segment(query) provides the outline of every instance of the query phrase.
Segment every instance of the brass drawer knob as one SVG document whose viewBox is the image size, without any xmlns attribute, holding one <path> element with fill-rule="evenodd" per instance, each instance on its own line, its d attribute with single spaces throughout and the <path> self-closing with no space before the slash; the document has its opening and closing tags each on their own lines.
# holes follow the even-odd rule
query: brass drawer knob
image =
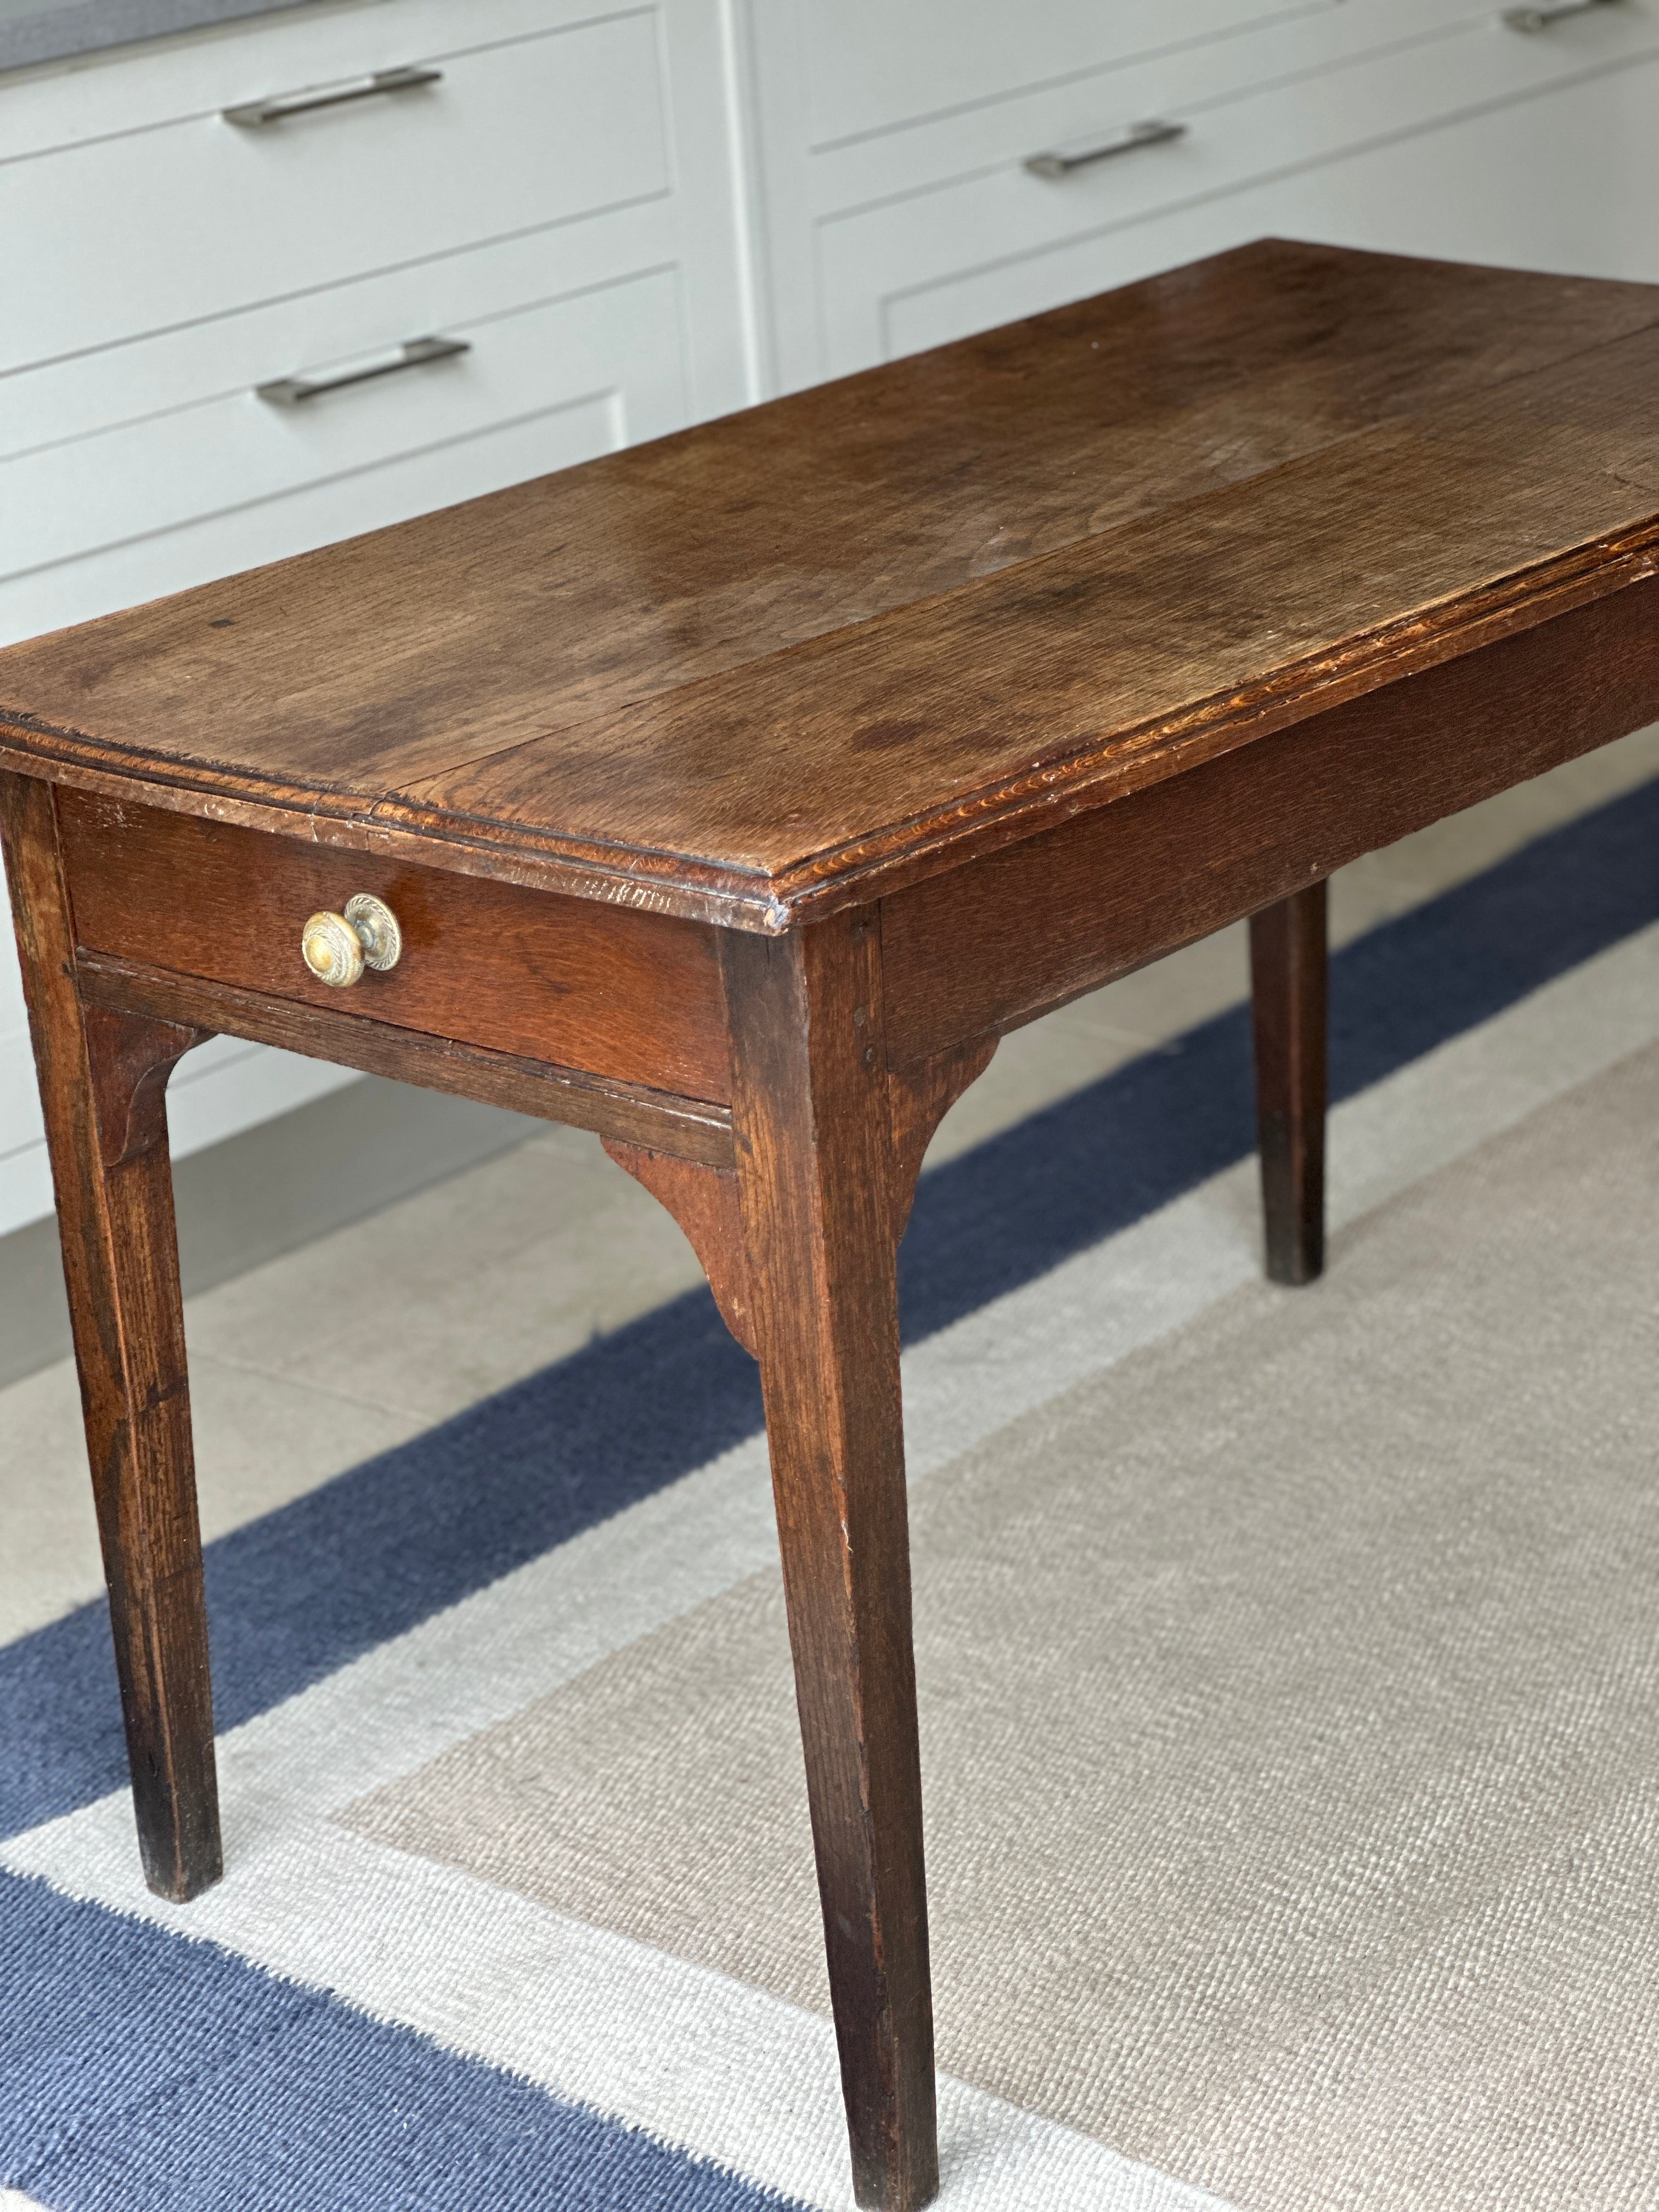
<svg viewBox="0 0 1659 2212">
<path fill-rule="evenodd" d="M 381 972 L 396 967 L 402 952 L 401 932 L 395 916 L 381 901 L 371 895 L 358 893 L 347 901 L 343 914 L 324 910 L 312 915 L 303 926 L 301 950 L 309 971 L 325 985 L 344 988 L 359 982 L 366 965 Z"/>
</svg>

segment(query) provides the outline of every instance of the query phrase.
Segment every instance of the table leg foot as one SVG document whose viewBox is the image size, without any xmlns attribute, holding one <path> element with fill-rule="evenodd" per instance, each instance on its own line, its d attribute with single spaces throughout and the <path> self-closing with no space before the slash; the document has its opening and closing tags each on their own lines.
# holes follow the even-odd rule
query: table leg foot
<svg viewBox="0 0 1659 2212">
<path fill-rule="evenodd" d="M 173 1066 L 205 1032 L 82 1006 L 74 980 L 74 933 L 59 860 L 52 787 L 28 779 L 0 775 L 0 819 L 52 1167 L 144 1875 L 155 1893 L 182 1902 L 216 1881 L 222 1869 L 203 1577 L 164 1093 Z"/>
<path fill-rule="evenodd" d="M 1327 1097 L 1327 884 L 1322 880 L 1250 917 L 1250 942 L 1260 1153 L 1266 1225 L 1267 1273 L 1273 1282 L 1305 1285 L 1323 1272 L 1325 1224 L 1325 1131 Z"/>
<path fill-rule="evenodd" d="M 867 912 L 778 939 L 726 933 L 723 957 L 734 1050 L 733 1121 L 755 1341 L 760 1360 L 831 1990 L 858 2202 L 889 2212 L 915 2212 L 938 2188 L 934 2080 L 895 1286 L 894 1146 L 882 1025 L 878 924 Z"/>
</svg>

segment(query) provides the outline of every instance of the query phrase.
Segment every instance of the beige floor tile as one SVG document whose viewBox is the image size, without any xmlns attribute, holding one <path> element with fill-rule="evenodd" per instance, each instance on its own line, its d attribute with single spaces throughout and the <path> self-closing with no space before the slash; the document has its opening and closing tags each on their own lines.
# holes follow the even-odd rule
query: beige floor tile
<svg viewBox="0 0 1659 2212">
<path fill-rule="evenodd" d="M 201 1520 L 208 1540 L 285 1503 L 428 1425 L 418 1408 L 396 1413 L 233 1367 L 205 1356 L 193 1359 L 191 1380 Z M 4 1472 L 0 1480 L 0 1644 L 27 1632 L 102 1593 L 103 1583 L 75 1377 L 70 1363 L 60 1363 L 12 1385 L 0 1399 Z"/>
<path fill-rule="evenodd" d="M 584 1133 L 552 1129 L 522 1146 L 287 1256 L 195 1302 L 190 1314 L 191 1341 L 225 1361 L 398 1413 L 415 1408 L 434 1421 L 533 1371 L 703 1279 L 689 1246 L 672 1218 Z M 338 1312 L 341 1326 L 318 1328 L 318 1316 Z"/>
</svg>

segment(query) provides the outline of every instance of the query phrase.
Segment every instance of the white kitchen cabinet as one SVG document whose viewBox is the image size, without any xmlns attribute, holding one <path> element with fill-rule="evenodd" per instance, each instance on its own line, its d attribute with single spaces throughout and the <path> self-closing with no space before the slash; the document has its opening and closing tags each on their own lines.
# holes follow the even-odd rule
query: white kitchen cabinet
<svg viewBox="0 0 1659 2212">
<path fill-rule="evenodd" d="M 672 165 L 654 10 L 641 9 L 454 52 L 405 52 L 391 16 L 383 23 L 383 51 L 410 64 L 411 88 L 307 110 L 306 87 L 270 87 L 292 94 L 288 114 L 239 128 L 216 111 L 88 139 L 0 165 L 0 235 L 5 236 L 8 313 L 0 331 L 0 371 L 195 322 L 502 237 L 667 195 Z M 97 285 L 64 283 L 97 239 Z"/>
<path fill-rule="evenodd" d="M 1023 6 L 965 6 L 953 0 L 805 0 L 797 11 L 805 67 L 808 143 L 816 150 L 831 150 L 930 122 L 999 107 L 1030 92 L 1091 81 L 1155 56 L 1212 46 L 1223 51 L 1271 24 L 1293 28 L 1340 12 L 1343 0 L 1047 0 Z"/>
<path fill-rule="evenodd" d="M 948 45 L 941 4 L 890 9 L 890 28 L 870 0 L 770 0 L 750 16 L 761 214 L 769 240 L 775 375 L 790 389 L 1047 307 L 1192 257 L 1176 240 L 1201 236 L 1205 252 L 1258 235 L 1274 202 L 1298 209 L 1297 235 L 1330 236 L 1322 181 L 1371 152 L 1370 242 L 1472 258 L 1454 194 L 1427 248 L 1419 223 L 1395 228 L 1394 176 L 1412 173 L 1410 147 L 1473 131 L 1489 113 L 1516 111 L 1499 190 L 1510 203 L 1499 258 L 1532 265 L 1588 266 L 1608 212 L 1595 191 L 1606 150 L 1586 140 L 1577 164 L 1560 150 L 1576 87 L 1628 81 L 1626 111 L 1647 103 L 1637 141 L 1656 136 L 1659 14 L 1651 0 L 1620 0 L 1525 35 L 1468 0 L 1322 0 L 1291 10 L 1244 0 L 1188 11 L 1125 9 L 1133 33 L 1102 56 L 1102 26 L 1118 23 L 1118 10 L 1054 9 L 1055 39 L 1037 45 L 1005 91 L 949 100 L 930 96 L 916 49 L 921 18 Z M 1181 133 L 1050 177 L 1031 173 L 1027 158 L 1122 143 L 1136 123 L 1179 124 Z M 983 84 L 970 37 L 939 80 L 964 91 Z M 858 52 L 837 52 L 838 27 L 858 36 Z M 1553 264 L 1538 248 L 1544 234 L 1563 241 Z"/>
<path fill-rule="evenodd" d="M 740 405 L 758 395 L 728 25 L 722 0 L 657 0 L 609 8 L 586 0 L 363 0 L 361 5 L 284 15 L 0 78 L 0 228 L 7 304 L 0 353 L 0 641 L 39 633 L 505 486 Z M 322 1065 L 222 1039 L 186 1058 L 169 1090 L 174 1147 L 182 1154 L 353 1079 Z M 9 931 L 0 934 L 0 1234 L 50 1210 L 50 1190 Z M 257 387 L 295 378 L 322 385 L 435 335 L 468 349 L 281 407 Z M 420 85 L 239 126 L 224 109 L 351 88 L 380 72 L 410 66 L 435 76 Z"/>
<path fill-rule="evenodd" d="M 1659 201 L 1659 58 L 1638 68 L 1595 76 L 1534 100 L 1502 104 L 1434 129 L 1358 148 L 1342 158 L 1161 213 L 1111 234 L 1066 241 L 1048 254 L 964 272 L 952 281 L 896 295 L 885 307 L 882 337 L 895 357 L 1229 248 L 1248 239 L 1275 235 L 1436 258 L 1562 270 L 1659 284 L 1659 240 L 1650 212 Z"/>
</svg>

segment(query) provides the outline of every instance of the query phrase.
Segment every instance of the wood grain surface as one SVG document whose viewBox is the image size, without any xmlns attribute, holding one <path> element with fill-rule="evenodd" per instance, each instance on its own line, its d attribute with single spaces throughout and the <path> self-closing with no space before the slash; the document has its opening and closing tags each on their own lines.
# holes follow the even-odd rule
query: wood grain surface
<svg viewBox="0 0 1659 2212">
<path fill-rule="evenodd" d="M 703 1269 L 719 1310 L 735 1340 L 753 1357 L 759 1358 L 753 1313 L 754 1292 L 744 1230 L 737 1176 L 733 1166 L 713 1166 L 608 1136 L 604 1140 L 605 1151 L 624 1170 L 655 1196 L 681 1228 Z"/>
<path fill-rule="evenodd" d="M 775 941 L 728 931 L 721 949 L 733 1032 L 735 1169 L 749 1267 L 749 1319 L 760 1368 L 828 1961 L 857 2201 L 888 2212 L 915 2212 L 938 2188 L 933 2040 L 899 1363 L 891 1123 L 883 1045 L 880 941 L 875 915 L 866 911 Z"/>
<path fill-rule="evenodd" d="M 164 1091 L 173 1064 L 204 1032 L 149 1017 L 83 1007 L 76 991 L 70 915 L 50 786 L 0 774 L 0 824 L 51 1157 L 143 1871 L 154 1892 L 182 1902 L 216 1881 L 222 1869 L 206 1619 Z"/>
<path fill-rule="evenodd" d="M 144 965 L 119 957 L 81 953 L 76 960 L 75 976 L 85 1003 L 173 1022 L 207 1024 L 215 1030 L 359 1070 L 586 1129 L 680 1158 L 729 1169 L 732 1154 L 730 1109 L 723 1105 L 615 1081 L 580 1070 L 474 1047 L 465 1042 Z"/>
<path fill-rule="evenodd" d="M 57 779 L 386 854 L 771 932 L 891 888 L 1652 573 L 1659 536 L 1659 289 L 1432 264 L 1270 241 L 541 481 L 0 653 L 1 760 Z"/>
<path fill-rule="evenodd" d="M 888 1048 L 895 1066 L 933 1058 L 992 1031 L 1002 1032 L 1323 878 L 1349 861 L 1659 716 L 1659 577 L 1286 728 L 983 857 L 975 866 L 917 883 L 881 902 Z"/>
<path fill-rule="evenodd" d="M 735 1338 L 753 1357 L 760 1357 L 755 1322 L 755 1300 L 727 1110 L 725 1158 L 714 1159 L 690 1150 L 679 1127 L 672 1129 L 673 1151 L 619 1133 L 605 1135 L 605 1150 L 629 1173 L 652 1192 L 679 1224 L 702 1266 L 719 1310 Z M 902 1240 L 927 1149 L 946 1110 L 988 1067 L 1000 1039 L 994 1033 L 938 1058 L 889 1072 L 884 1068 L 890 1131 L 890 1232 L 895 1244 Z"/>
</svg>

